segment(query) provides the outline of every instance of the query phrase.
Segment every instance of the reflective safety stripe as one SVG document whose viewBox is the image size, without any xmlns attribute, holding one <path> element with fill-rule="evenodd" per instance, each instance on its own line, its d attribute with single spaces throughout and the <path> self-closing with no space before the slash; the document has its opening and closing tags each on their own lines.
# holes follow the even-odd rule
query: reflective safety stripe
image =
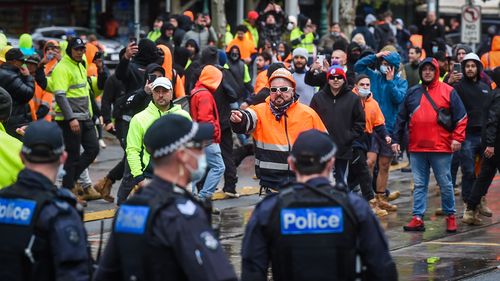
<svg viewBox="0 0 500 281">
<path fill-rule="evenodd" d="M 255 161 L 256 166 L 257 166 L 264 169 L 272 169 L 277 170 L 288 171 L 289 169 L 289 168 L 288 164 L 261 161 L 257 159 Z"/>
<path fill-rule="evenodd" d="M 86 87 L 87 83 L 82 83 L 80 84 L 70 85 L 68 89 L 70 89 L 68 90 L 82 88 Z"/>
<path fill-rule="evenodd" d="M 259 141 L 255 141 L 255 143 L 256 147 L 261 149 L 274 151 L 285 152 L 289 152 L 289 148 L 288 145 L 284 145 L 272 144 L 264 143 Z"/>
<path fill-rule="evenodd" d="M 257 115 L 255 111 L 249 108 L 245 111 L 242 112 L 246 114 L 248 120 L 246 128 L 246 131 L 249 133 L 253 132 L 256 128 L 256 126 L 258 119 Z"/>
</svg>

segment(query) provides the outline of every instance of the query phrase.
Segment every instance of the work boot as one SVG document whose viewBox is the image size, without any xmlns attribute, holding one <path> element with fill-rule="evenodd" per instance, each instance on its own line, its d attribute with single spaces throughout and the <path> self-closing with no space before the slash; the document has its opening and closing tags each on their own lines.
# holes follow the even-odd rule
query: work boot
<svg viewBox="0 0 500 281">
<path fill-rule="evenodd" d="M 460 190 L 457 186 L 457 188 L 454 188 L 454 196 L 459 196 L 460 194 Z"/>
<path fill-rule="evenodd" d="M 454 214 L 451 214 L 447 216 L 446 219 L 447 226 L 446 231 L 450 233 L 453 233 L 457 231 L 456 219 Z"/>
<path fill-rule="evenodd" d="M 382 210 L 378 205 L 377 200 L 374 198 L 369 201 L 369 204 L 374 214 L 378 217 L 382 217 L 388 215 L 388 212 L 386 210 Z"/>
<path fill-rule="evenodd" d="M 488 208 L 485 196 L 484 195 L 481 199 L 480 203 L 477 208 L 480 214 L 487 217 L 492 217 L 492 212 L 490 208 Z"/>
<path fill-rule="evenodd" d="M 435 215 L 438 216 L 443 216 L 445 215 L 442 209 L 443 208 L 437 208 L 435 212 Z"/>
<path fill-rule="evenodd" d="M 403 226 L 403 229 L 406 231 L 425 231 L 425 226 L 423 220 L 418 216 L 413 216 L 412 220 L 405 226 Z"/>
<path fill-rule="evenodd" d="M 388 203 L 387 199 L 384 193 L 380 194 L 376 194 L 376 198 L 379 209 L 380 208 L 389 212 L 397 211 L 397 206 L 392 204 Z"/>
<path fill-rule="evenodd" d="M 464 213 L 462 220 L 463 223 L 470 225 L 480 225 L 482 221 L 479 217 L 479 212 L 477 207 L 476 210 L 474 210 L 467 208 Z"/>
<path fill-rule="evenodd" d="M 398 199 L 400 196 L 400 191 L 393 191 L 395 192 L 390 192 L 387 196 L 388 201 L 392 201 Z"/>
<path fill-rule="evenodd" d="M 94 185 L 94 189 L 101 194 L 101 197 L 105 200 L 112 203 L 113 201 L 114 203 L 114 197 L 110 195 L 111 190 L 113 183 L 113 181 L 107 177 L 104 177 L 104 178 L 100 180 Z"/>
<path fill-rule="evenodd" d="M 77 182 L 71 191 L 75 196 L 77 200 L 77 203 L 84 207 L 87 207 L 87 201 L 82 198 L 83 192 L 83 190 L 80 184 L 78 183 Z"/>
<path fill-rule="evenodd" d="M 83 199 L 87 201 L 97 200 L 102 198 L 100 194 L 91 186 L 90 187 L 84 188 L 83 189 L 83 195 L 81 196 L 82 198 Z"/>
</svg>

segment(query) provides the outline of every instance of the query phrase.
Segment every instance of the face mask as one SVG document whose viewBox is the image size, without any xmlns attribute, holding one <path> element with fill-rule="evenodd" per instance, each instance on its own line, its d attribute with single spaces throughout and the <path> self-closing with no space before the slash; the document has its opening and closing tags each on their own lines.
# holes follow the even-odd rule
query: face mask
<svg viewBox="0 0 500 281">
<path fill-rule="evenodd" d="M 195 170 L 187 165 L 187 169 L 190 171 L 191 177 L 191 181 L 193 182 L 197 182 L 202 179 L 205 174 L 207 167 L 206 155 L 203 153 L 202 155 L 198 156 L 194 155 L 191 151 L 187 153 L 196 158 L 197 158 L 197 169 Z M 185 150 L 188 151 L 190 150 Z"/>
<path fill-rule="evenodd" d="M 387 74 L 387 72 L 388 70 L 386 65 L 381 65 L 379 69 L 382 74 Z"/>
<path fill-rule="evenodd" d="M 54 58 L 54 54 L 53 53 L 49 53 L 48 55 L 47 53 L 47 58 L 49 61 L 53 59 Z"/>
<path fill-rule="evenodd" d="M 64 164 L 60 164 L 58 170 L 58 178 L 63 178 L 66 174 L 66 172 L 64 168 Z"/>
<path fill-rule="evenodd" d="M 332 32 L 331 34 L 336 37 L 338 37 L 340 34 L 337 32 Z"/>
<path fill-rule="evenodd" d="M 364 98 L 366 97 L 371 93 L 370 89 L 358 88 L 358 92 L 360 96 Z"/>
<path fill-rule="evenodd" d="M 239 54 L 235 53 L 231 53 L 230 57 L 234 60 L 238 60 L 239 58 Z"/>
<path fill-rule="evenodd" d="M 438 47 L 437 46 L 433 46 L 432 49 L 432 51 L 434 54 L 438 52 Z"/>
<path fill-rule="evenodd" d="M 336 60 L 337 59 L 332 59 L 331 61 L 331 65 L 340 65 L 340 61 Z"/>
<path fill-rule="evenodd" d="M 287 24 L 287 30 L 291 31 L 294 27 L 294 24 L 290 22 L 290 23 Z"/>
</svg>

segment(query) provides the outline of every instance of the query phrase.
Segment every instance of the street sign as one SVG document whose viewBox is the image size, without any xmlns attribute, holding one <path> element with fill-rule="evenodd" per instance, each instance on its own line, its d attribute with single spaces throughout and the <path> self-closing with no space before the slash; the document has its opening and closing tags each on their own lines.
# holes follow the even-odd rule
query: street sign
<svg viewBox="0 0 500 281">
<path fill-rule="evenodd" d="M 466 5 L 461 8 L 462 13 L 461 36 L 461 42 L 466 43 L 480 43 L 481 31 L 481 6 L 472 6 Z"/>
</svg>

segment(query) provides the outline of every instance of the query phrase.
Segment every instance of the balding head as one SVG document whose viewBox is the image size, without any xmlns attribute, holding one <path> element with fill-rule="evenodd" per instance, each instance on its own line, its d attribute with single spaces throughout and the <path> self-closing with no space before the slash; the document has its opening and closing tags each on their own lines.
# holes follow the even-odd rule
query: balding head
<svg viewBox="0 0 500 281">
<path fill-rule="evenodd" d="M 345 52 L 341 50 L 335 50 L 334 52 L 333 50 L 331 57 L 332 61 L 335 60 L 339 62 L 341 66 L 344 66 L 346 64 L 347 56 Z"/>
</svg>

